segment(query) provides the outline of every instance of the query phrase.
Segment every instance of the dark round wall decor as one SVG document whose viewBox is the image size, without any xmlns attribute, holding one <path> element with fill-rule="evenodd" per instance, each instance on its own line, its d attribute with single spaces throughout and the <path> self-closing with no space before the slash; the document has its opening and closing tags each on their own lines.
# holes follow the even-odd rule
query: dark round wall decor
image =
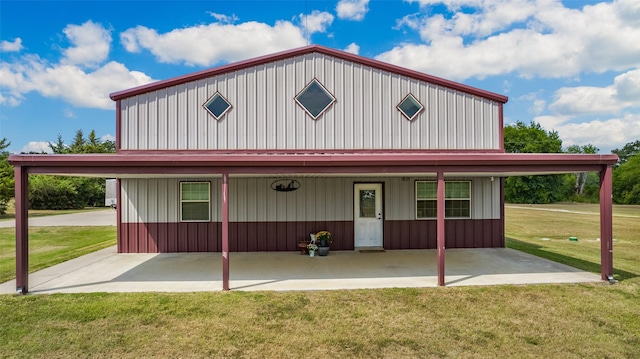
<svg viewBox="0 0 640 359">
<path fill-rule="evenodd" d="M 289 192 L 297 190 L 300 186 L 300 184 L 297 180 L 291 179 L 280 179 L 275 181 L 271 184 L 271 188 L 276 191 L 281 192 Z"/>
</svg>

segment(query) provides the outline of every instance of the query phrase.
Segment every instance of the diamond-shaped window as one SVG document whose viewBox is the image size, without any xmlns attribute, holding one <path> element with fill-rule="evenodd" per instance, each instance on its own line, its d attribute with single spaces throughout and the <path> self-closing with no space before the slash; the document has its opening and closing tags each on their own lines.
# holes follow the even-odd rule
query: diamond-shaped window
<svg viewBox="0 0 640 359">
<path fill-rule="evenodd" d="M 217 91 L 203 106 L 217 121 L 231 108 L 231 104 Z"/>
<path fill-rule="evenodd" d="M 296 102 L 310 115 L 316 120 L 336 99 L 314 78 L 295 98 Z"/>
<path fill-rule="evenodd" d="M 411 121 L 423 110 L 423 106 L 413 95 L 409 94 L 403 99 L 397 107 L 398 109 L 407 119 Z"/>
</svg>

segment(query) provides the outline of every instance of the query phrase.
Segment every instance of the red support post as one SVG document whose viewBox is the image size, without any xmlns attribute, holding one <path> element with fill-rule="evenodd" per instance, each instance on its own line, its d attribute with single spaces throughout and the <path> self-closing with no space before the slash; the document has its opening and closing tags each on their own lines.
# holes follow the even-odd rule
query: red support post
<svg viewBox="0 0 640 359">
<path fill-rule="evenodd" d="M 121 179 L 117 178 L 116 181 L 116 227 L 117 249 L 118 253 L 123 253 L 123 246 L 122 242 L 123 238 L 121 231 L 122 231 L 122 211 L 121 188 Z"/>
<path fill-rule="evenodd" d="M 29 291 L 28 280 L 28 261 L 29 257 L 28 234 L 28 173 L 26 168 L 21 166 L 15 166 L 14 170 L 15 180 L 15 203 L 16 257 L 16 291 L 21 294 L 25 294 Z"/>
<path fill-rule="evenodd" d="M 228 173 L 223 173 L 222 176 L 222 270 L 223 290 L 227 291 L 230 290 L 229 285 L 229 202 Z"/>
<path fill-rule="evenodd" d="M 613 241 L 612 216 L 612 167 L 607 165 L 602 168 L 600 175 L 600 224 L 601 264 L 601 280 L 607 280 L 613 276 L 613 250 L 612 245 Z"/>
<path fill-rule="evenodd" d="M 437 250 L 438 258 L 437 262 L 438 282 L 438 286 L 445 286 L 445 185 L 443 172 L 439 171 L 437 174 Z"/>
</svg>

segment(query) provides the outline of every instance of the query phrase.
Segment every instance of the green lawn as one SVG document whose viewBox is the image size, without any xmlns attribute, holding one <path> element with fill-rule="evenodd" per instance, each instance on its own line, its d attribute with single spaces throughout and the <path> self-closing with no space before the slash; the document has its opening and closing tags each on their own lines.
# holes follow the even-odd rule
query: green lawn
<svg viewBox="0 0 640 359">
<path fill-rule="evenodd" d="M 574 206 L 566 205 L 537 205 L 533 206 L 521 205 L 516 208 L 509 207 L 505 208 L 507 246 L 589 271 L 600 273 L 600 247 L 599 216 L 588 213 L 598 213 L 598 205 L 591 205 L 579 204 Z M 640 275 L 640 206 L 614 206 L 613 228 L 614 268 L 614 277 L 619 280 L 633 278 Z M 567 240 L 572 236 L 578 237 L 578 241 L 574 242 Z M 549 208 L 555 211 L 539 210 L 542 208 Z M 530 207 L 535 209 L 524 209 L 520 207 Z M 565 210 L 570 212 L 559 212 L 555 210 Z"/>
<path fill-rule="evenodd" d="M 619 284 L 538 285 L 292 292 L 133 293 L 114 294 L 0 295 L 0 357 L 138 357 L 342 358 L 397 357 L 630 358 L 640 357 L 640 256 L 639 244 L 640 221 L 625 217 L 614 217 L 614 265 Z M 508 245 L 583 266 L 590 271 L 599 272 L 598 224 L 599 216 L 560 212 L 507 209 L 507 227 Z M 579 242 L 568 242 L 569 235 L 579 236 Z"/>
<path fill-rule="evenodd" d="M 39 270 L 116 244 L 116 229 L 113 225 L 103 227 L 30 227 L 29 232 L 29 268 L 30 272 Z M 15 278 L 15 228 L 0 228 L 0 283 Z"/>
</svg>

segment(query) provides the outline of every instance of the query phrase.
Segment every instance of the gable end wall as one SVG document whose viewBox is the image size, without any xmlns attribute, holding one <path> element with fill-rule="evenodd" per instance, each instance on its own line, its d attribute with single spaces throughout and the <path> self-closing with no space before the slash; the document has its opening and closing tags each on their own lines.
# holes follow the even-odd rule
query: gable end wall
<svg viewBox="0 0 640 359">
<path fill-rule="evenodd" d="M 312 53 L 247 68 L 220 75 L 181 84 L 119 100 L 120 150 L 232 150 L 289 149 L 293 150 L 352 149 L 496 150 L 500 150 L 500 103 L 437 85 L 326 55 Z M 318 79 L 338 100 L 315 121 L 295 102 L 294 97 L 314 78 Z M 216 92 L 220 92 L 234 107 L 220 119 L 216 121 L 201 105 Z M 412 121 L 406 120 L 395 107 L 409 93 L 413 94 L 426 108 Z"/>
</svg>

